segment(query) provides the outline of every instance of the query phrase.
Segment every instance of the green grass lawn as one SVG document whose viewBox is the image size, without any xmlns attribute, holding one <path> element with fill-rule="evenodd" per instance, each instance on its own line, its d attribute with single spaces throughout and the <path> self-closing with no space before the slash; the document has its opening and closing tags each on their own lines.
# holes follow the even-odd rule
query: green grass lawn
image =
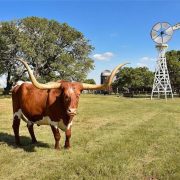
<svg viewBox="0 0 180 180">
<path fill-rule="evenodd" d="M 38 145 L 30 145 L 31 140 L 24 122 L 21 123 L 20 133 L 23 146 L 17 148 L 14 143 L 14 136 L 12 130 L 12 111 L 11 98 L 0 99 L 0 179 L 21 179 L 25 180 L 30 179 L 104 179 L 112 180 L 114 179 L 151 180 L 159 179 L 166 180 L 170 179 L 180 180 L 180 99 L 168 100 L 159 100 L 120 98 L 114 96 L 82 95 L 80 101 L 78 114 L 74 120 L 72 131 L 71 146 L 70 150 L 63 150 L 64 140 L 64 133 L 62 133 L 61 143 L 62 149 L 58 151 L 54 149 L 54 140 L 53 135 L 49 126 L 35 126 L 35 130 L 36 136 L 39 141 Z"/>
</svg>

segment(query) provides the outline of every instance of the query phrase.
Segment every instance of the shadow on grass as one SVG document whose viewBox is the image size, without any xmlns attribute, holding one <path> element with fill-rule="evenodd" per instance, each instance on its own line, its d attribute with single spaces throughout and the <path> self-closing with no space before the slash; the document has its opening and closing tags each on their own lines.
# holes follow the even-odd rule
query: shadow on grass
<svg viewBox="0 0 180 180">
<path fill-rule="evenodd" d="M 3 92 L 0 92 L 0 99 L 2 99 L 11 98 L 12 96 L 11 92 L 9 95 L 4 95 Z"/>
<path fill-rule="evenodd" d="M 31 138 L 29 137 L 24 136 L 20 136 L 20 140 L 22 145 L 18 146 L 15 143 L 15 137 L 13 135 L 6 133 L 4 133 L 0 132 L 0 145 L 3 144 L 7 144 L 7 145 L 12 147 L 14 148 L 18 148 L 22 149 L 27 152 L 33 152 L 37 151 L 35 149 L 35 147 L 40 147 L 47 148 L 51 147 L 46 143 L 40 142 L 38 142 L 34 144 L 31 143 Z"/>
</svg>

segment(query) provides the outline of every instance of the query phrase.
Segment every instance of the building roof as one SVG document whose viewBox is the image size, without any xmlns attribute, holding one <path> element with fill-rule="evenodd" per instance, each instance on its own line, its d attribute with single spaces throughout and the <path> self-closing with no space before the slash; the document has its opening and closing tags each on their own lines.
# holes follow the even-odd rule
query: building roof
<svg viewBox="0 0 180 180">
<path fill-rule="evenodd" d="M 101 74 L 101 76 L 110 76 L 111 72 L 110 70 L 104 70 Z"/>
</svg>

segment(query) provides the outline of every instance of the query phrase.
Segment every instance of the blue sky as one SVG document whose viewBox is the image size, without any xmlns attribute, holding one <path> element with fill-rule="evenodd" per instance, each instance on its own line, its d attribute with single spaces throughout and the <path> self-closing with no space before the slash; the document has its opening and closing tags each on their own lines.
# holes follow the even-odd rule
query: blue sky
<svg viewBox="0 0 180 180">
<path fill-rule="evenodd" d="M 146 65 L 153 71 L 155 67 L 155 59 L 157 55 L 155 44 L 150 37 L 150 32 L 153 25 L 158 22 L 169 22 L 172 26 L 180 21 L 180 1 L 144 0 L 127 1 L 119 0 L 76 0 L 72 1 L 70 0 L 66 1 L 44 0 L 34 0 L 28 1 L 8 0 L 4 1 L 0 0 L 0 21 L 10 20 L 32 16 L 44 17 L 50 19 L 54 19 L 60 22 L 65 22 L 76 29 L 82 32 L 85 36 L 95 48 L 91 56 L 94 60 L 95 69 L 88 74 L 88 78 L 94 78 L 98 84 L 99 82 L 99 77 L 101 72 L 106 69 L 112 70 L 117 64 L 125 62 L 130 62 L 130 66 L 134 67 Z M 180 50 L 180 30 L 174 32 L 172 39 L 168 44 L 170 49 Z"/>
</svg>

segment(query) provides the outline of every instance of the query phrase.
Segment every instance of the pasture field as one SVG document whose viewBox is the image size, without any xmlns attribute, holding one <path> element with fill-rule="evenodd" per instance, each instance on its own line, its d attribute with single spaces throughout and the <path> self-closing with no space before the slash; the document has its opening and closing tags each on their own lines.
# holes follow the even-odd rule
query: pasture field
<svg viewBox="0 0 180 180">
<path fill-rule="evenodd" d="M 168 103 L 164 100 L 153 100 L 138 98 L 133 99 L 113 96 L 87 95 L 81 95 L 78 114 L 75 118 L 72 129 L 71 149 L 67 150 L 63 150 L 64 140 L 64 133 L 62 133 L 61 143 L 62 149 L 58 151 L 54 149 L 54 140 L 53 135 L 49 126 L 35 126 L 35 132 L 38 142 L 35 146 L 30 144 L 31 140 L 25 123 L 21 122 L 20 131 L 22 146 L 18 148 L 14 143 L 14 136 L 12 130 L 12 111 L 11 98 L 0 98 L 0 180 L 23 179 L 21 180 L 40 179 L 54 180 L 63 179 L 77 179 L 112 180 L 116 179 L 121 180 L 154 180 L 158 179 L 165 180 L 180 180 L 180 99 L 168 100 Z"/>
</svg>

